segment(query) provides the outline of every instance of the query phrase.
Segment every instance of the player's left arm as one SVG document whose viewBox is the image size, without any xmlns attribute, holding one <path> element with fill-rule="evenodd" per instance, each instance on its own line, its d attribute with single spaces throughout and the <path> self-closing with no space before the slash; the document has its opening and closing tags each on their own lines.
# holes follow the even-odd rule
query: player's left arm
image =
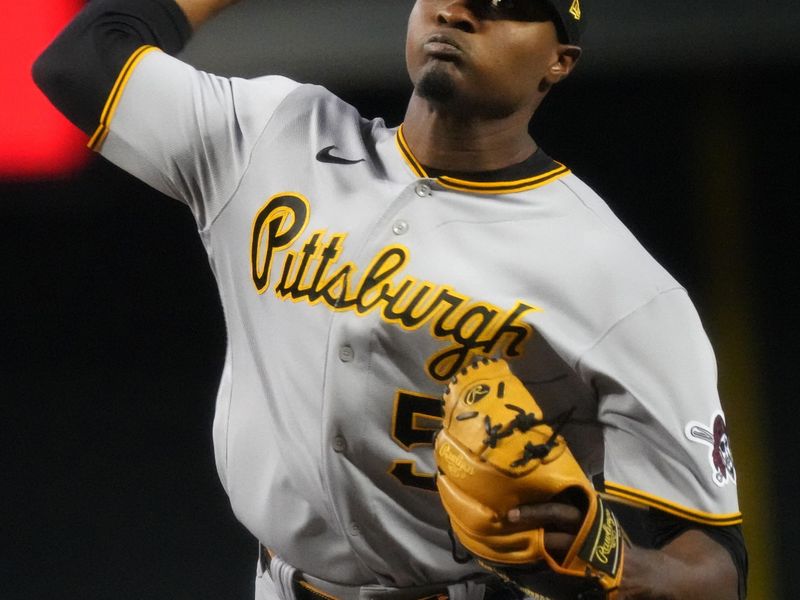
<svg viewBox="0 0 800 600">
<path fill-rule="evenodd" d="M 736 600 L 744 595 L 742 571 L 747 564 L 737 567 L 736 562 L 746 561 L 743 545 L 736 542 L 742 538 L 731 531 L 728 536 L 709 535 L 707 528 L 696 528 L 690 523 L 683 523 L 682 532 L 658 549 L 651 549 L 633 544 L 626 548 L 622 580 L 618 598 L 624 600 Z M 582 525 L 584 517 L 578 509 L 570 505 L 554 503 L 524 506 L 509 514 L 509 520 L 524 523 L 532 528 L 542 528 L 546 530 L 545 543 L 552 556 L 564 556 L 574 543 L 574 537 Z"/>
<path fill-rule="evenodd" d="M 732 600 L 745 596 L 747 562 L 736 490 L 736 472 L 732 461 L 717 386 L 716 359 L 696 311 L 684 289 L 674 288 L 660 293 L 614 325 L 578 362 L 577 368 L 598 394 L 598 419 L 603 426 L 605 450 L 604 491 L 615 499 L 636 504 L 648 516 L 653 537 L 651 549 L 636 545 L 626 549 L 621 586 L 621 598 L 642 599 L 698 598 Z M 538 520 L 548 517 L 549 510 L 554 523 L 561 521 L 561 536 L 551 537 L 550 544 L 567 543 L 577 515 L 553 506 L 521 509 L 520 518 Z"/>
<path fill-rule="evenodd" d="M 735 600 L 739 598 L 738 587 L 739 578 L 731 556 L 724 547 L 700 530 L 689 529 L 659 550 L 648 550 L 637 547 L 630 548 L 626 556 L 625 573 L 622 581 L 621 599 L 672 598 L 690 600 Z"/>
</svg>

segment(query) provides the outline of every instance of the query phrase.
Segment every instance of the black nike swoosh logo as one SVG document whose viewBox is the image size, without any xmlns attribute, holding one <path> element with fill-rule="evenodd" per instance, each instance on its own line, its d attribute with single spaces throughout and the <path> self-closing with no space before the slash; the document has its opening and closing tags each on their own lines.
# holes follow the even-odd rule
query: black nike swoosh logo
<svg viewBox="0 0 800 600">
<path fill-rule="evenodd" d="M 333 155 L 332 151 L 336 148 L 335 144 L 321 149 L 316 155 L 316 160 L 325 163 L 347 165 L 357 164 L 366 161 L 363 159 L 353 160 Z"/>
</svg>

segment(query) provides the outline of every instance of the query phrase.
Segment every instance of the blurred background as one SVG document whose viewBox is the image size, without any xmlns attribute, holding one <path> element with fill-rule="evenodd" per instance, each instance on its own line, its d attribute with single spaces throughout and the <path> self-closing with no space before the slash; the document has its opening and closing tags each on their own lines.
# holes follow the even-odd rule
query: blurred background
<svg viewBox="0 0 800 600">
<path fill-rule="evenodd" d="M 0 548 L 0 599 L 251 599 L 256 543 L 234 519 L 214 470 L 210 430 L 225 341 L 222 318 L 211 273 L 188 210 L 134 180 L 84 149 L 86 138 L 53 111 L 29 80 L 31 61 L 83 3 L 79 0 L 31 0 L 3 7 L 0 64 L 0 403 L 2 410 L 3 515 Z M 800 463 L 795 404 L 798 346 L 798 179 L 800 130 L 792 81 L 800 74 L 800 7 L 793 1 L 676 3 L 651 0 L 585 1 L 589 24 L 581 68 L 546 100 L 532 130 L 543 148 L 594 186 L 657 258 L 689 289 L 717 351 L 723 404 L 729 419 L 751 560 L 750 599 L 800 598 L 798 500 Z M 199 67 L 222 74 L 249 76 L 278 73 L 328 86 L 371 117 L 382 116 L 393 126 L 401 123 L 409 90 L 403 64 L 403 38 L 410 0 L 301 0 L 291 3 L 246 0 L 197 33 L 183 57 Z"/>
</svg>

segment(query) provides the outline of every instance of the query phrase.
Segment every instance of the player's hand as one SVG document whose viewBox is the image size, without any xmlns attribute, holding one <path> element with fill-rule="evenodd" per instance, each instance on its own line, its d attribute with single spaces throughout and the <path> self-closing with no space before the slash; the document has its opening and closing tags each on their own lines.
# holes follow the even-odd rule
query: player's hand
<svg viewBox="0 0 800 600">
<path fill-rule="evenodd" d="M 220 11 L 238 2 L 240 0 L 176 0 L 176 2 L 186 15 L 193 29 L 196 29 Z"/>
<path fill-rule="evenodd" d="M 575 505 L 558 502 L 549 502 L 532 505 L 523 505 L 509 511 L 507 515 L 507 520 L 512 523 L 524 524 L 532 529 L 545 529 L 544 541 L 547 551 L 556 559 L 563 560 L 572 545 L 584 519 L 584 513 Z"/>
</svg>

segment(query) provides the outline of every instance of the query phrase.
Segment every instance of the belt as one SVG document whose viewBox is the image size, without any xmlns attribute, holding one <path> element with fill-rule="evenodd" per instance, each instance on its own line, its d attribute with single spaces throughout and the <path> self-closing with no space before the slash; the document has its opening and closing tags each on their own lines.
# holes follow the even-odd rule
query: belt
<svg viewBox="0 0 800 600">
<path fill-rule="evenodd" d="M 526 596 L 516 588 L 495 577 L 491 577 L 481 581 L 485 586 L 483 600 L 521 600 Z M 292 583 L 292 589 L 297 600 L 339 600 L 338 598 L 315 587 L 303 579 L 302 575 L 298 572 Z M 259 559 L 262 572 L 269 574 L 272 555 L 268 548 L 259 544 Z M 443 585 L 441 590 L 430 592 L 416 600 L 449 600 L 447 586 Z"/>
</svg>

